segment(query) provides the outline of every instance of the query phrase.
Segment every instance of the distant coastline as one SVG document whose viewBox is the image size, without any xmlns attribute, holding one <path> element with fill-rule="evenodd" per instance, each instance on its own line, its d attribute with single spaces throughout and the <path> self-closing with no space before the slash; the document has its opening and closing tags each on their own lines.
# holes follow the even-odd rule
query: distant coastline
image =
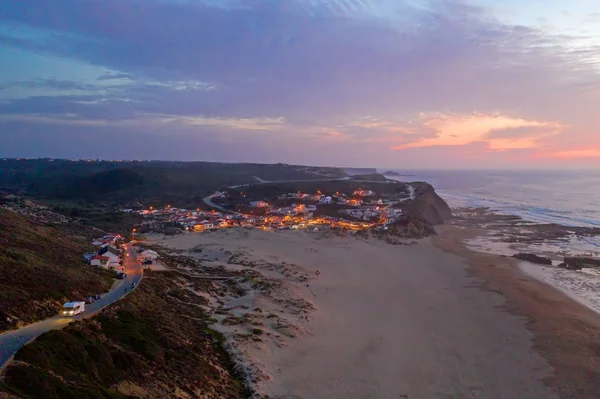
<svg viewBox="0 0 600 399">
<path fill-rule="evenodd" d="M 412 174 L 405 174 L 397 172 L 397 171 L 388 170 L 380 173 L 384 175 L 384 176 L 401 177 L 408 177 L 415 176 Z"/>
</svg>

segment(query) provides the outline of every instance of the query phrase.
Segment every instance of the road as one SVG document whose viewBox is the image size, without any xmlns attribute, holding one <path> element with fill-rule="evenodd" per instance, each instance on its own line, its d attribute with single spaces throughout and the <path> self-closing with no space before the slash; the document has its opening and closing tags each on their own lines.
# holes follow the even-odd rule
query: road
<svg viewBox="0 0 600 399">
<path fill-rule="evenodd" d="M 101 299 L 92 304 L 85 304 L 85 312 L 73 317 L 67 317 L 59 315 L 28 325 L 22 328 L 4 333 L 0 335 L 0 370 L 3 370 L 10 361 L 14 355 L 21 347 L 47 331 L 61 329 L 74 321 L 89 317 L 94 315 L 107 306 L 120 299 L 130 292 L 132 283 L 139 284 L 143 276 L 143 269 L 141 264 L 137 260 L 135 251 L 130 243 L 125 248 L 124 264 L 127 278 L 120 281 L 120 283 L 110 291 L 102 295 Z"/>
<path fill-rule="evenodd" d="M 304 182 L 309 182 L 332 181 L 340 181 L 353 180 L 352 177 L 334 178 L 312 179 L 290 180 L 282 180 L 270 181 L 264 180 L 256 176 L 252 176 L 258 181 L 254 183 L 249 183 L 229 186 L 228 188 L 233 189 L 252 186 L 256 185 L 267 184 L 289 183 Z"/>
<path fill-rule="evenodd" d="M 351 177 L 337 178 L 315 179 L 307 180 L 292 180 L 272 181 L 268 181 L 258 178 L 260 177 L 252 176 L 259 182 L 255 183 L 245 184 L 230 186 L 227 188 L 234 189 L 251 186 L 258 185 L 268 184 L 287 183 L 308 182 L 312 182 L 339 181 L 354 181 L 368 183 L 385 183 L 380 181 L 359 180 L 355 180 Z M 242 215 L 244 214 L 238 212 L 227 209 L 216 204 L 211 200 L 220 194 L 216 192 L 204 198 L 203 197 L 203 202 L 210 207 L 226 213 Z M 411 199 L 414 199 L 414 188 L 407 184 L 410 191 Z"/>
</svg>

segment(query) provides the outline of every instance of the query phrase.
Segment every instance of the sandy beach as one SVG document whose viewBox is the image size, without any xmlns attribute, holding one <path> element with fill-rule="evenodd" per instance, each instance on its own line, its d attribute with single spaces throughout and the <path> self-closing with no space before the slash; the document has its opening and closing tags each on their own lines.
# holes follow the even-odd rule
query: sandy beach
<svg viewBox="0 0 600 399">
<path fill-rule="evenodd" d="M 598 325 L 598 316 L 559 292 L 526 276 L 507 258 L 470 252 L 461 243 L 467 232 L 452 226 L 445 226 L 437 237 L 400 245 L 391 245 L 374 238 L 363 239 L 297 231 L 268 232 L 242 229 L 170 237 L 150 236 L 149 241 L 163 246 L 171 253 L 196 259 L 197 267 L 187 266 L 185 272 L 202 274 L 211 269 L 228 270 L 239 274 L 226 281 L 211 281 L 209 288 L 195 292 L 207 301 L 206 308 L 215 319 L 214 328 L 226 334 L 230 350 L 258 393 L 271 398 L 526 398 L 593 397 L 595 358 L 590 357 L 594 326 Z M 589 358 L 584 362 L 575 357 L 587 349 Z M 565 328 L 575 336 L 564 336 Z"/>
</svg>

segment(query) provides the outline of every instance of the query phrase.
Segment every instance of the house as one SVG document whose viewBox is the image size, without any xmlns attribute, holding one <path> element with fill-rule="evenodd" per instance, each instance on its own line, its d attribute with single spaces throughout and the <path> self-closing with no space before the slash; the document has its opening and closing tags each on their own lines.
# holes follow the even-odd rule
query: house
<svg viewBox="0 0 600 399">
<path fill-rule="evenodd" d="M 95 266 L 97 266 L 106 268 L 110 267 L 108 265 L 110 258 L 105 256 L 96 255 L 90 259 L 90 265 Z"/>
<path fill-rule="evenodd" d="M 208 221 L 209 220 L 205 220 L 201 222 L 200 221 L 200 226 L 201 224 L 204 229 L 211 229 L 215 227 L 213 223 Z"/>
<path fill-rule="evenodd" d="M 367 196 L 371 196 L 375 195 L 375 192 L 368 190 L 359 189 L 354 191 L 354 195 L 357 196 L 365 197 Z"/>
<path fill-rule="evenodd" d="M 204 231 L 204 225 L 200 224 L 196 224 L 193 226 L 193 230 L 196 232 L 200 232 Z"/>
<path fill-rule="evenodd" d="M 119 266 L 119 262 L 121 261 L 120 254 L 119 250 L 111 246 L 107 245 L 102 248 L 98 251 L 97 255 L 107 257 L 109 258 L 108 265 L 109 268 L 115 267 Z"/>
<path fill-rule="evenodd" d="M 328 197 L 321 198 L 319 202 L 319 204 L 331 204 L 332 202 L 333 201 L 331 196 L 326 196 Z"/>
<path fill-rule="evenodd" d="M 103 240 L 112 241 L 113 243 L 122 238 L 121 237 L 119 234 L 109 233 L 102 238 Z"/>
</svg>

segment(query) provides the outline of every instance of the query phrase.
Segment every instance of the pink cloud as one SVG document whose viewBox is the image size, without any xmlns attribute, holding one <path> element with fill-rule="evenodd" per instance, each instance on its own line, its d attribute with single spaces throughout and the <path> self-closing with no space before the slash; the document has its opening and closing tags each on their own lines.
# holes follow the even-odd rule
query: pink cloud
<svg viewBox="0 0 600 399">
<path fill-rule="evenodd" d="M 391 147 L 392 150 L 402 150 L 412 148 L 440 146 L 462 146 L 476 142 L 484 142 L 488 144 L 490 150 L 497 150 L 501 151 L 519 149 L 537 148 L 540 140 L 560 134 L 563 127 L 557 122 L 535 120 L 498 114 L 490 114 L 474 113 L 472 114 L 439 114 L 433 115 L 421 114 L 421 126 L 432 130 L 436 132 L 435 137 L 417 139 L 404 144 Z"/>
<path fill-rule="evenodd" d="M 600 149 L 575 149 L 571 150 L 559 151 L 548 154 L 547 157 L 554 158 L 567 159 L 590 158 L 600 158 Z"/>
</svg>

